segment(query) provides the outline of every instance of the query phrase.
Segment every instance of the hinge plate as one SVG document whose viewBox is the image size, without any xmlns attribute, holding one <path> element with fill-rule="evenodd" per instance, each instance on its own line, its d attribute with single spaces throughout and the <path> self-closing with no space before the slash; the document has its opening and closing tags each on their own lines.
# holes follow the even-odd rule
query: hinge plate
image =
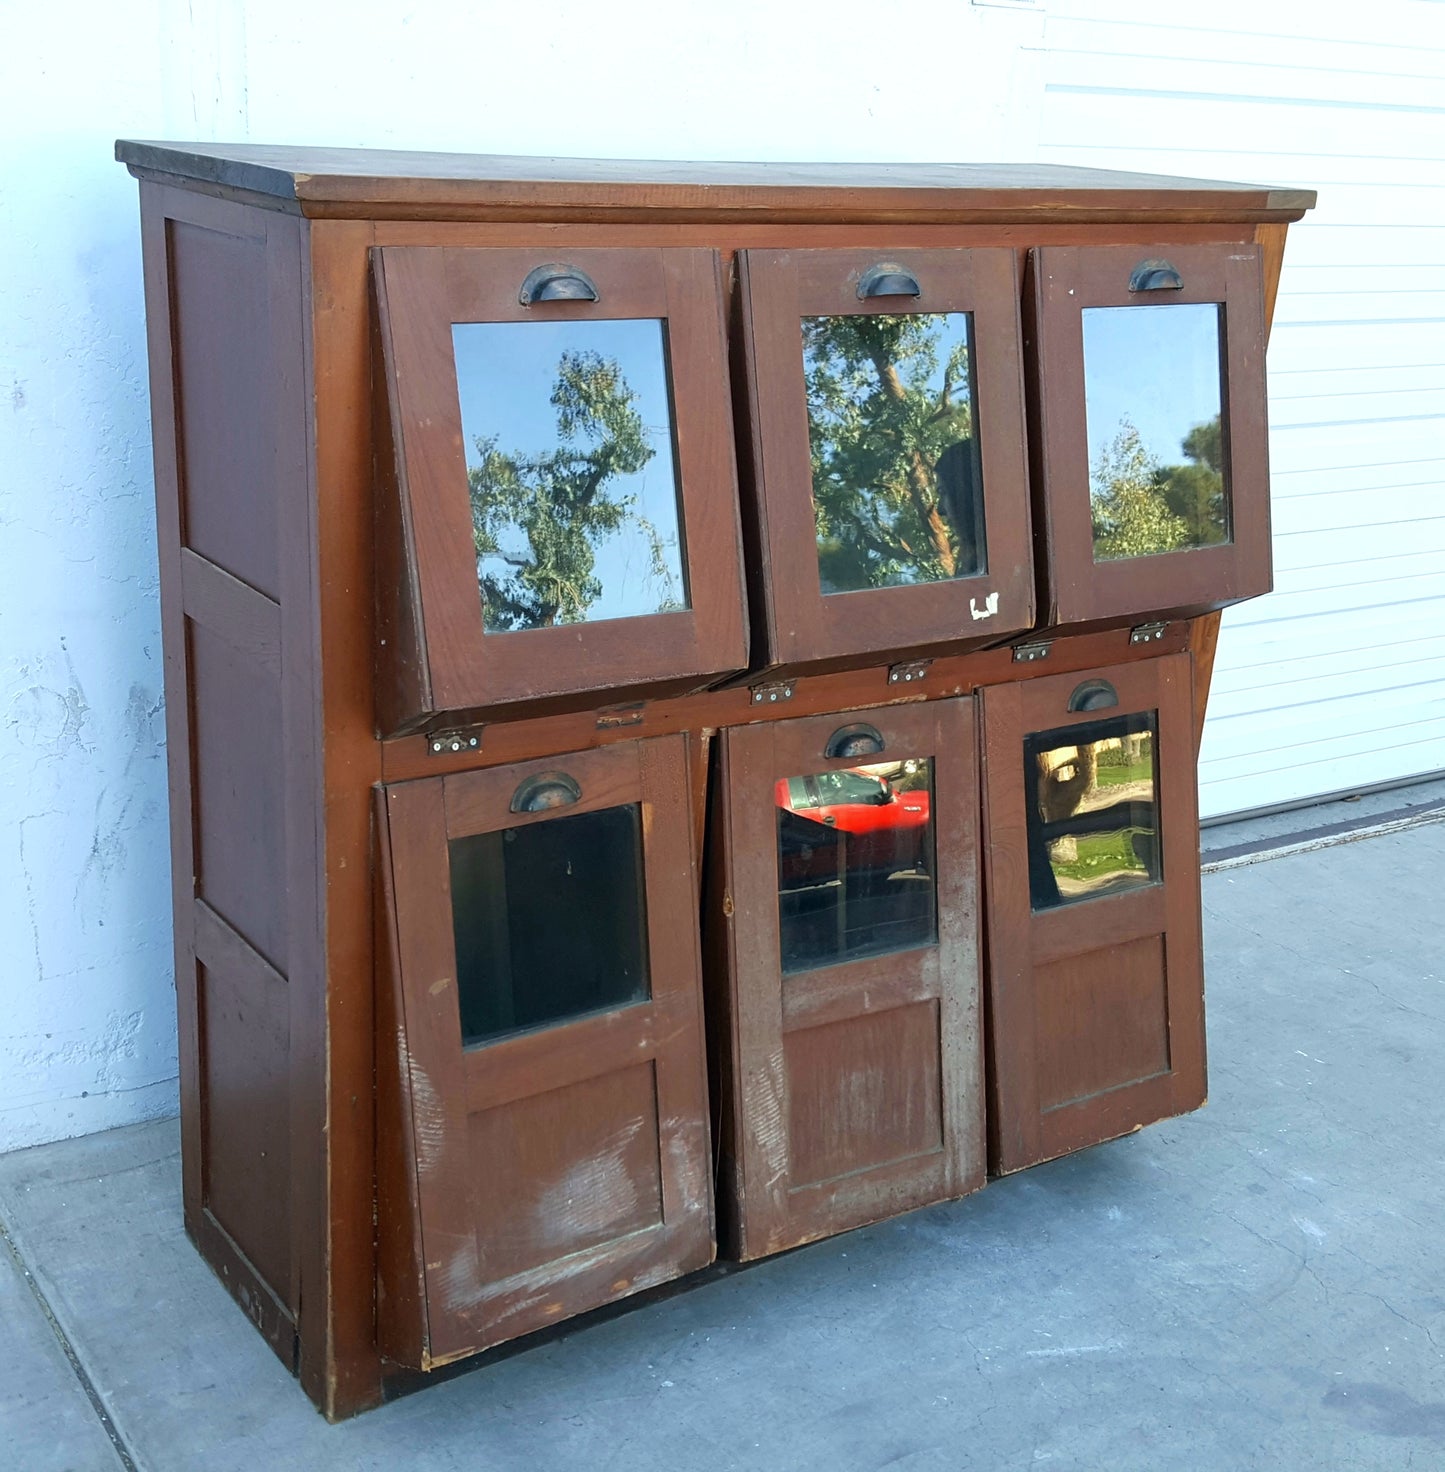
<svg viewBox="0 0 1445 1472">
<path fill-rule="evenodd" d="M 644 702 L 638 702 L 630 705 L 607 708 L 597 712 L 595 724 L 598 730 L 616 729 L 641 724 L 644 719 Z"/>
<path fill-rule="evenodd" d="M 921 681 L 932 663 L 930 658 L 896 664 L 890 667 L 888 673 L 888 684 L 893 685 Z"/>
<path fill-rule="evenodd" d="M 1035 662 L 1047 658 L 1052 648 L 1052 639 L 1017 645 L 1012 649 L 1012 662 L 1019 663 Z"/>
<path fill-rule="evenodd" d="M 750 686 L 750 703 L 755 706 L 780 703 L 790 700 L 794 696 L 794 681 L 780 681 Z"/>
<path fill-rule="evenodd" d="M 435 731 L 426 735 L 428 754 L 435 756 L 446 756 L 477 752 L 481 749 L 483 726 L 479 725 Z"/>
<path fill-rule="evenodd" d="M 1153 621 L 1131 628 L 1129 641 L 1131 646 L 1159 641 L 1168 627 L 1167 621 Z"/>
</svg>

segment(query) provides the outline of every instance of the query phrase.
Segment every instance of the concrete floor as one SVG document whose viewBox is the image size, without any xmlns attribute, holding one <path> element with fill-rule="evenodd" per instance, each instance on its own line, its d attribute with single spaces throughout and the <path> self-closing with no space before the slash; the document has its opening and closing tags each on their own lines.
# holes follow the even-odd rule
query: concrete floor
<svg viewBox="0 0 1445 1472">
<path fill-rule="evenodd" d="M 953 1469 L 1302 1469 L 1445 1468 L 1445 821 L 1216 871 L 1204 878 L 1212 1098 L 1204 1112 L 991 1185 L 975 1197 L 823 1243 L 578 1330 L 334 1428 L 323 1423 L 185 1241 L 180 1225 L 177 1127 L 164 1121 L 0 1157 L 0 1467 L 8 1472 L 305 1469 L 481 1469 L 526 1472 L 751 1469 L 779 1472 Z M 1205 836 L 1219 853 L 1308 827 L 1297 813 Z M 1386 793 L 1318 820 L 1397 811 L 1406 799 Z"/>
</svg>

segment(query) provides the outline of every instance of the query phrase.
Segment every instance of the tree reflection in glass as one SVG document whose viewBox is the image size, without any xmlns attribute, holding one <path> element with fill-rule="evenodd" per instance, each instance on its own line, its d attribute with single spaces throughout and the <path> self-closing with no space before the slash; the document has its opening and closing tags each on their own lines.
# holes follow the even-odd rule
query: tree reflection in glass
<svg viewBox="0 0 1445 1472">
<path fill-rule="evenodd" d="M 655 319 L 591 322 L 462 323 L 452 328 L 484 630 L 493 633 L 662 612 L 687 607 L 663 324 Z"/>
<path fill-rule="evenodd" d="M 803 345 L 820 581 L 824 594 L 936 581 L 984 572 L 986 559 L 971 361 L 971 313 L 813 317 L 803 319 Z"/>
<path fill-rule="evenodd" d="M 1115 560 L 1220 544 L 1230 540 L 1222 415 L 1219 307 L 1215 304 L 1175 304 L 1156 306 L 1085 308 L 1082 314 L 1093 540 L 1095 560 Z"/>
</svg>

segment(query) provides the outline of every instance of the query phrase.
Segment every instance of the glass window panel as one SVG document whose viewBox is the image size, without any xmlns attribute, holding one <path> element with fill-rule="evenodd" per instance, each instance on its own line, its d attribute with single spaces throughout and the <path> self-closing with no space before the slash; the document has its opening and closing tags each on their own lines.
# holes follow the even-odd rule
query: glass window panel
<svg viewBox="0 0 1445 1472">
<path fill-rule="evenodd" d="M 470 1047 L 508 1034 L 646 1000 L 649 995 L 640 812 L 636 805 L 535 822 L 515 828 L 457 838 L 449 842 L 452 903 L 463 1045 Z"/>
<path fill-rule="evenodd" d="M 1152 884 L 1161 880 L 1156 792 L 1155 719 L 1152 713 L 1131 715 L 1030 735 L 1024 741 L 1031 907 L 1037 910 Z"/>
<path fill-rule="evenodd" d="M 825 594 L 944 580 L 987 570 L 972 358 L 972 313 L 811 317 L 803 319 L 803 345 L 820 581 Z"/>
<path fill-rule="evenodd" d="M 688 607 L 664 323 L 651 319 L 574 322 L 460 323 L 452 331 L 484 629 L 493 633 L 651 614 Z"/>
<path fill-rule="evenodd" d="M 1227 428 L 1223 421 L 1219 305 L 1178 303 L 1163 305 L 1087 308 L 1082 312 L 1090 489 L 1095 560 L 1114 560 L 1226 543 L 1230 538 L 1226 456 Z"/>
<path fill-rule="evenodd" d="M 931 759 L 890 762 L 781 780 L 776 783 L 779 901 L 782 970 L 785 974 L 837 964 L 860 957 L 929 944 L 936 939 Z"/>
</svg>

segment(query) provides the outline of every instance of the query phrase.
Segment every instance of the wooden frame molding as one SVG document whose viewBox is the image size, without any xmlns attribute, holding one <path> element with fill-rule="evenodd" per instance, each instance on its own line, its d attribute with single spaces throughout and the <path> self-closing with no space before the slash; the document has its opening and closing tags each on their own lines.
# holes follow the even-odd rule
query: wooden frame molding
<svg viewBox="0 0 1445 1472">
<path fill-rule="evenodd" d="M 1199 1106 L 1205 1099 L 1203 988 L 1191 660 L 1183 654 L 1088 672 L 1111 686 L 1118 699 L 1106 709 L 1073 713 L 1069 700 L 1084 681 L 1079 674 L 986 688 L 982 696 L 989 963 L 991 1170 L 1005 1174 Z M 1060 732 L 1135 713 L 1155 715 L 1155 809 L 1162 878 L 1153 884 L 1044 909 L 1032 908 L 1025 738 L 1032 732 Z"/>
<path fill-rule="evenodd" d="M 1041 248 L 1030 252 L 1031 292 L 1027 294 L 1037 421 L 1034 440 L 1035 510 L 1043 552 L 1039 559 L 1044 585 L 1040 603 L 1044 621 L 1052 626 L 1128 620 L 1141 623 L 1148 614 L 1196 615 L 1269 591 L 1272 586 L 1264 361 L 1265 331 L 1261 253 L 1256 245 L 1160 247 Z M 1086 427 L 1082 313 L 1094 307 L 1150 306 L 1162 310 L 1180 304 L 1218 304 L 1231 540 L 1218 545 L 1116 560 L 1095 560 L 1089 491 L 1090 471 Z M 1179 270 L 1184 286 L 1164 293 L 1130 294 L 1130 270 L 1149 256 L 1165 257 Z"/>
<path fill-rule="evenodd" d="M 541 251 L 386 246 L 372 253 L 401 524 L 380 527 L 381 539 L 400 537 L 406 551 L 398 583 L 379 588 L 385 625 L 418 641 L 414 649 L 394 639 L 380 651 L 384 667 L 379 689 L 395 702 L 378 713 L 382 731 L 395 734 L 450 712 L 483 713 L 566 696 L 583 705 L 620 690 L 694 690 L 747 663 L 739 517 L 717 256 L 705 250 L 567 250 L 567 261 L 596 281 L 600 300 L 520 303 L 517 292 L 530 271 L 550 259 Z M 678 611 L 501 633 L 484 633 L 451 330 L 455 322 L 585 322 L 655 318 L 665 323 L 679 495 L 679 532 L 688 607 Z"/>
<path fill-rule="evenodd" d="M 723 1144 L 720 1207 L 727 1255 L 748 1260 L 938 1200 L 958 1197 L 984 1184 L 983 1105 L 977 898 L 977 782 L 971 701 L 955 699 L 904 708 L 823 715 L 724 731 L 711 859 L 724 887 L 708 900 L 709 953 L 719 960 L 711 979 L 716 1082 Z M 932 759 L 933 886 L 937 931 L 933 942 L 785 974 L 782 970 L 777 782 L 787 778 L 854 767 L 861 758 L 825 756 L 829 737 L 853 718 L 865 720 L 883 736 L 887 757 Z"/>
<path fill-rule="evenodd" d="M 738 260 L 743 349 L 747 380 L 745 437 L 751 447 L 752 506 L 750 561 L 764 612 L 762 664 L 795 668 L 899 654 L 927 646 L 950 653 L 997 643 L 1033 622 L 1033 572 L 1031 564 L 1017 272 L 1014 252 L 1001 249 L 905 250 L 886 257 L 915 278 L 919 295 L 858 298 L 859 276 L 882 259 L 878 250 L 741 251 Z M 984 571 L 933 582 L 824 594 L 820 586 L 802 339 L 803 318 L 967 313 L 972 320 L 970 375 L 975 393 L 973 434 L 981 460 L 980 515 L 984 533 Z"/>
</svg>

